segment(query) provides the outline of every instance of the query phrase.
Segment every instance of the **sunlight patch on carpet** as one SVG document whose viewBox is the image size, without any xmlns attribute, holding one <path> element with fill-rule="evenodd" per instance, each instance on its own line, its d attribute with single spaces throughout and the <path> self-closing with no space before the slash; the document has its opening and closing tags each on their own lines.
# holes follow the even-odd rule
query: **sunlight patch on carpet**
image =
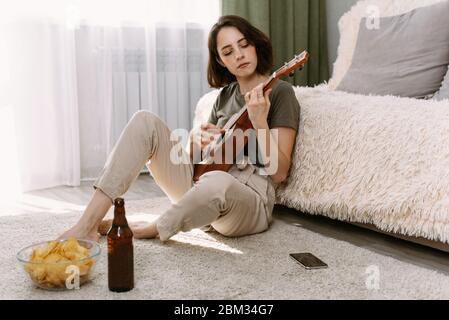
<svg viewBox="0 0 449 320">
<path fill-rule="evenodd" d="M 225 244 L 220 242 L 216 239 L 204 232 L 199 229 L 195 229 L 187 233 L 181 232 L 170 239 L 178 242 L 190 244 L 195 246 L 199 246 L 237 254 L 243 254 L 243 252 L 237 249 L 231 247 Z M 138 212 L 130 214 L 127 218 L 128 222 L 152 222 L 158 218 L 159 214 L 153 214 Z"/>
</svg>

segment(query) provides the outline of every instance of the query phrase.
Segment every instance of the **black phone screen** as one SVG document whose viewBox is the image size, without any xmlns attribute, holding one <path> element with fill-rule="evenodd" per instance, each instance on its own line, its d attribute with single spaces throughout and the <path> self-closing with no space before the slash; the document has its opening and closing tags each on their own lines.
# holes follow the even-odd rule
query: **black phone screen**
<svg viewBox="0 0 449 320">
<path fill-rule="evenodd" d="M 328 265 L 318 258 L 312 254 L 310 253 L 293 253 L 295 254 L 290 254 L 290 257 L 297 261 L 299 263 L 303 266 L 308 269 L 315 269 L 326 268 L 329 266 Z"/>
</svg>

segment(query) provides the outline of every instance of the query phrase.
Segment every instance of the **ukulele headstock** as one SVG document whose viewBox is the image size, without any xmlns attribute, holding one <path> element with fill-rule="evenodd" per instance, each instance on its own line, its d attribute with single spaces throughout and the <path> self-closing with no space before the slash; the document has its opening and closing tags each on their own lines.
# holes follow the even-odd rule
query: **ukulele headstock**
<svg viewBox="0 0 449 320">
<path fill-rule="evenodd" d="M 290 61 L 285 63 L 284 66 L 279 69 L 273 74 L 274 78 L 274 79 L 278 79 L 282 77 L 291 76 L 293 76 L 296 70 L 302 70 L 304 66 L 307 62 L 309 57 L 309 53 L 307 51 L 303 51 L 301 54 L 297 55 Z"/>
</svg>

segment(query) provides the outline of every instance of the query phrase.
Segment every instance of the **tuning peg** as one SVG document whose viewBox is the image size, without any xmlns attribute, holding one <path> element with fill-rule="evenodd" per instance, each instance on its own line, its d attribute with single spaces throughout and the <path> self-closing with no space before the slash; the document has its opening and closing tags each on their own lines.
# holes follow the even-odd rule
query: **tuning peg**
<svg viewBox="0 0 449 320">
<path fill-rule="evenodd" d="M 296 72 L 293 72 L 289 74 L 289 77 L 294 77 L 295 73 Z"/>
</svg>

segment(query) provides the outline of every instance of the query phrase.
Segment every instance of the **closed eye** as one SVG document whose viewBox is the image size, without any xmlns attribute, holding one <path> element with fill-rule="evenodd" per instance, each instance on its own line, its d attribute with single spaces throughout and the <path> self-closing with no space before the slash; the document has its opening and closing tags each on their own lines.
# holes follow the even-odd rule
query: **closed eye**
<svg viewBox="0 0 449 320">
<path fill-rule="evenodd" d="M 243 40 L 240 44 L 241 47 L 244 48 L 248 47 L 249 45 L 249 43 L 245 40 Z"/>
<path fill-rule="evenodd" d="M 250 45 L 248 41 L 244 38 L 240 40 L 239 39 L 238 43 L 241 48 L 246 48 Z M 228 56 L 232 54 L 233 52 L 233 50 L 227 50 L 229 51 L 224 51 L 221 53 L 225 56 Z M 230 49 L 231 45 L 230 47 L 229 45 L 227 49 Z"/>
</svg>

